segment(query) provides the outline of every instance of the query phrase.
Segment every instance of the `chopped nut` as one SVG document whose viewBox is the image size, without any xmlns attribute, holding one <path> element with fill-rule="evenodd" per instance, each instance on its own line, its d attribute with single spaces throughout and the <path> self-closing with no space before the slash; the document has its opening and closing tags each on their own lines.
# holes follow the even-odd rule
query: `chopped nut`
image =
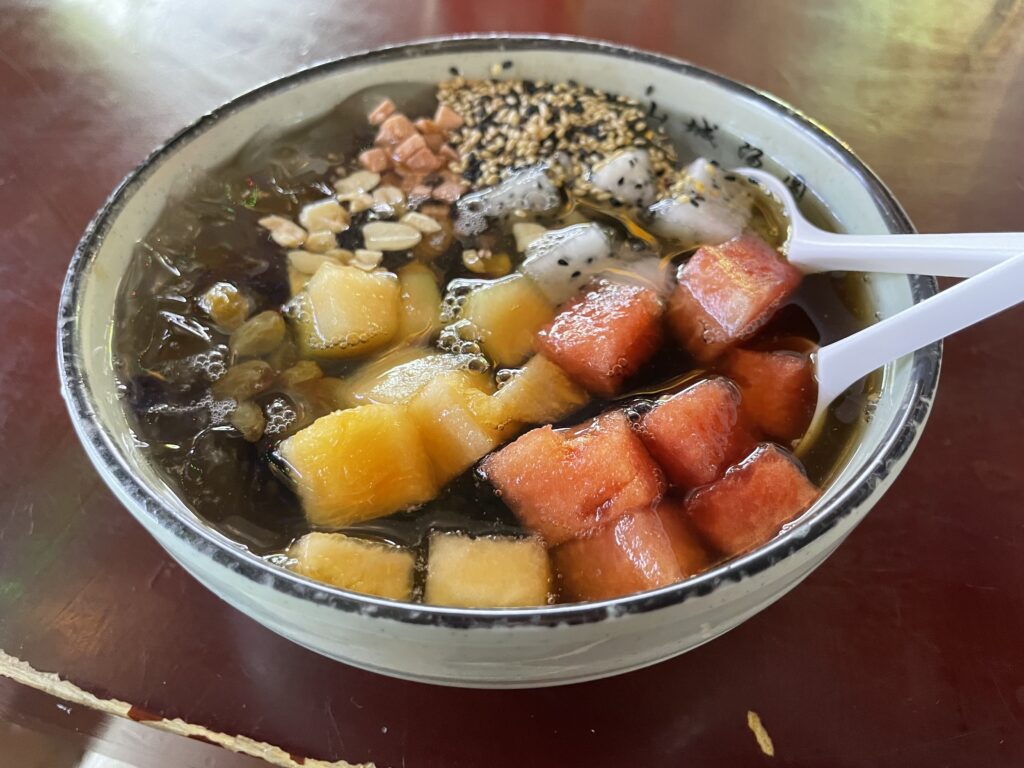
<svg viewBox="0 0 1024 768">
<path fill-rule="evenodd" d="M 374 209 L 384 213 L 397 213 L 397 209 L 404 206 L 406 200 L 405 195 L 402 190 L 397 187 L 389 185 L 382 185 L 373 191 Z"/>
<path fill-rule="evenodd" d="M 285 370 L 279 375 L 278 380 L 279 384 L 283 387 L 289 387 L 319 378 L 323 376 L 323 371 L 316 362 L 308 360 L 304 360 L 297 363 L 293 366 Z"/>
<path fill-rule="evenodd" d="M 265 426 L 265 419 L 262 409 L 250 400 L 239 403 L 229 416 L 228 420 L 242 435 L 247 442 L 257 442 L 262 437 Z"/>
<path fill-rule="evenodd" d="M 252 302 L 233 284 L 225 282 L 218 282 L 209 288 L 199 299 L 199 306 L 217 325 L 226 330 L 233 331 L 244 323 L 252 309 Z"/>
<path fill-rule="evenodd" d="M 546 233 L 547 229 L 540 224 L 532 223 L 515 223 L 512 228 L 517 250 L 524 253 L 529 244 Z"/>
<path fill-rule="evenodd" d="M 350 262 L 351 265 L 369 272 L 374 270 L 381 264 L 383 257 L 383 252 L 379 250 L 361 249 L 357 249 L 354 254 Z"/>
<path fill-rule="evenodd" d="M 341 232 L 348 228 L 349 222 L 349 215 L 336 199 L 331 198 L 308 204 L 303 207 L 299 215 L 299 223 L 310 232 L 325 230 L 335 233 Z"/>
<path fill-rule="evenodd" d="M 465 267 L 473 272 L 494 277 L 504 276 L 511 271 L 512 262 L 507 254 L 494 254 L 488 249 L 467 249 L 462 252 L 462 260 Z"/>
<path fill-rule="evenodd" d="M 299 272 L 305 275 L 313 275 L 324 262 L 330 261 L 336 263 L 343 263 L 343 260 L 329 253 L 313 253 L 302 250 L 297 250 L 288 252 L 288 261 L 290 266 Z"/>
<path fill-rule="evenodd" d="M 304 244 L 304 250 L 315 253 L 324 253 L 331 249 L 336 247 L 337 243 L 335 233 L 328 230 L 322 230 L 309 233 Z"/>
<path fill-rule="evenodd" d="M 260 360 L 251 360 L 232 366 L 210 389 L 217 398 L 231 398 L 238 402 L 246 400 L 267 389 L 273 381 L 274 375 L 274 370 L 267 362 Z"/>
<path fill-rule="evenodd" d="M 256 356 L 268 353 L 277 347 L 284 339 L 286 331 L 283 319 L 279 313 L 270 310 L 259 313 L 251 318 L 231 334 L 229 344 L 233 353 L 239 356 Z"/>
<path fill-rule="evenodd" d="M 339 180 L 334 183 L 334 188 L 338 194 L 338 200 L 351 200 L 358 194 L 372 191 L 380 182 L 380 174 L 369 171 L 357 171 Z"/>
<path fill-rule="evenodd" d="M 363 227 L 362 233 L 367 250 L 390 251 L 400 251 L 412 248 L 420 242 L 422 235 L 417 229 L 397 222 L 383 222 L 379 221 L 369 223 Z"/>
<path fill-rule="evenodd" d="M 350 201 L 349 206 L 350 212 L 354 214 L 367 210 L 373 206 L 374 201 L 372 196 L 367 193 L 357 193 Z"/>
<path fill-rule="evenodd" d="M 416 229 L 424 234 L 431 234 L 440 232 L 442 228 L 439 222 L 435 219 L 422 213 L 416 212 L 408 212 L 400 219 L 400 223 L 406 224 Z"/>
<path fill-rule="evenodd" d="M 279 245 L 285 248 L 299 248 L 306 239 L 306 231 L 295 223 L 281 216 L 272 215 L 258 219 L 258 224 L 268 230 L 272 239 Z"/>
</svg>

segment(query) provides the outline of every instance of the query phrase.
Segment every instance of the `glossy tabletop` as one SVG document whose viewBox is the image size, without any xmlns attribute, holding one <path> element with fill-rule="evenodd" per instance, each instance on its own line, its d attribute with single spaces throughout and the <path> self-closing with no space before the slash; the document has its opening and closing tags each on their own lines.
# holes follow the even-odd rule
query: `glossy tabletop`
<svg viewBox="0 0 1024 768">
<path fill-rule="evenodd" d="M 270 755 L 280 763 L 321 760 L 396 766 L 821 766 L 1024 766 L 1024 397 L 1024 310 L 1013 311 L 949 340 L 934 414 L 915 455 L 892 489 L 835 555 L 791 594 L 741 627 L 684 657 L 619 678 L 566 688 L 505 692 L 450 690 L 382 678 L 320 658 L 261 628 L 208 593 L 169 559 L 101 484 L 73 434 L 58 392 L 54 350 L 57 295 L 68 259 L 86 223 L 116 183 L 157 144 L 203 112 L 267 80 L 356 50 L 418 37 L 473 31 L 538 31 L 598 37 L 684 58 L 775 94 L 829 126 L 886 180 L 921 231 L 1024 230 L 1024 4 L 1019 0 L 726 2 L 498 0 L 223 2 L 114 0 L 27 2 L 0 1 L 0 646 L 0 672 L 85 702 L 156 724 L 180 718 L 183 730 Z M 766 757 L 747 724 L 748 711 L 757 712 L 774 745 L 775 758 Z M 30 671 L 60 674 L 74 690 Z"/>
</svg>

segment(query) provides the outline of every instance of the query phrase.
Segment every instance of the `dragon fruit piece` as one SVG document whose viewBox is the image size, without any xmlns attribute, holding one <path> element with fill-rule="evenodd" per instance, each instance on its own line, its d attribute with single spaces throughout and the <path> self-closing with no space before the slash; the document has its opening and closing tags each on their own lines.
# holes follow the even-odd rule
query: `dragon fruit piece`
<svg viewBox="0 0 1024 768">
<path fill-rule="evenodd" d="M 501 216 L 516 210 L 523 210 L 538 213 L 547 213 L 555 210 L 562 205 L 562 197 L 558 188 L 547 175 L 545 165 L 541 164 L 520 170 L 496 185 L 462 197 L 457 204 L 456 232 L 463 236 L 472 236 L 483 232 L 487 226 L 487 219 Z"/>
<path fill-rule="evenodd" d="M 626 149 L 614 155 L 593 168 L 589 180 L 592 186 L 610 193 L 613 197 L 628 206 L 645 207 L 651 204 L 656 198 L 656 188 L 649 155 L 645 149 Z"/>
<path fill-rule="evenodd" d="M 606 229 L 595 223 L 571 225 L 562 229 L 552 230 L 530 243 L 525 252 L 526 258 L 521 267 L 522 272 L 532 279 L 553 304 L 558 305 L 569 299 L 595 275 L 618 263 L 612 235 Z"/>
<path fill-rule="evenodd" d="M 684 247 L 719 244 L 740 235 L 749 222 L 754 198 L 743 177 L 724 170 L 718 165 L 700 157 L 684 169 L 681 179 L 673 188 L 673 196 L 656 202 L 648 208 L 651 220 L 650 229 L 657 235 L 673 241 Z"/>
</svg>

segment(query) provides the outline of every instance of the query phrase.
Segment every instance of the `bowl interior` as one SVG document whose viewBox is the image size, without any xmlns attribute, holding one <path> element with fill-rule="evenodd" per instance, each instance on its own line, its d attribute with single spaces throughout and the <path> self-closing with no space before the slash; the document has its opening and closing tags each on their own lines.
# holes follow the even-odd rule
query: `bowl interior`
<svg viewBox="0 0 1024 768">
<path fill-rule="evenodd" d="M 101 471 L 124 498 L 171 510 L 191 533 L 216 542 L 239 558 L 258 559 L 201 522 L 179 498 L 137 445 L 116 389 L 111 352 L 112 317 L 119 283 L 137 242 L 146 235 L 170 195 L 200 173 L 230 158 L 258 131 L 278 131 L 319 116 L 352 93 L 384 83 L 407 81 L 435 82 L 450 76 L 452 66 L 468 76 L 487 76 L 495 62 L 512 61 L 509 75 L 544 80 L 573 79 L 594 87 L 657 103 L 657 110 L 668 115 L 667 127 L 678 143 L 729 166 L 756 165 L 807 186 L 807 205 L 823 206 L 841 229 L 862 234 L 909 230 L 909 224 L 883 187 L 834 140 L 779 103 L 709 73 L 655 56 L 576 41 L 541 39 L 469 39 L 411 45 L 362 55 L 318 67 L 256 90 L 203 118 L 158 150 L 114 195 L 91 226 L 73 262 L 62 301 L 62 377 L 75 424 Z M 884 453 L 894 451 L 921 407 L 921 394 L 930 395 L 937 369 L 937 348 L 893 362 L 885 369 L 878 403 L 859 443 L 813 509 L 786 535 L 791 543 L 813 532 L 810 523 L 830 514 L 875 472 Z M 935 290 L 930 279 L 873 274 L 867 278 L 876 308 L 882 317 L 901 310 Z"/>
</svg>

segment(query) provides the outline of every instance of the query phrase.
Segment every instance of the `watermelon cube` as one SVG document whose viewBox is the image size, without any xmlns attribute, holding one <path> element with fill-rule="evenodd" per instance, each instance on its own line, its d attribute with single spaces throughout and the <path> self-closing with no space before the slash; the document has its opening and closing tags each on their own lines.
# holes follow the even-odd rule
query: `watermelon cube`
<svg viewBox="0 0 1024 768">
<path fill-rule="evenodd" d="M 671 542 L 657 514 L 651 508 L 627 513 L 582 537 L 563 544 L 553 551 L 553 560 L 560 582 L 562 597 L 571 601 L 602 600 L 660 587 L 679 581 L 684 578 Z"/>
<path fill-rule="evenodd" d="M 787 442 L 797 439 L 807 430 L 814 412 L 817 394 L 817 386 L 812 362 L 807 355 L 786 351 L 761 352 L 736 349 L 727 354 L 722 369 L 739 387 L 742 394 L 742 409 L 756 426 L 772 439 Z"/>
<path fill-rule="evenodd" d="M 798 462 L 792 455 L 775 445 L 766 443 L 759 446 L 741 463 L 729 469 L 720 480 L 695 492 L 687 501 L 687 511 L 692 522 L 703 538 L 726 555 L 735 555 L 764 544 L 778 533 L 782 526 L 807 509 L 817 497 L 818 490 L 807 478 Z"/>
<path fill-rule="evenodd" d="M 799 285 L 802 274 L 756 234 L 748 233 L 719 245 L 701 247 L 678 272 L 678 283 L 669 301 L 668 322 L 677 339 L 698 361 L 707 362 L 715 359 L 730 347 L 754 334 Z"/>
<path fill-rule="evenodd" d="M 593 287 L 567 305 L 537 337 L 538 348 L 578 383 L 592 393 L 608 396 L 618 393 L 626 380 L 659 349 L 662 339 L 662 304 L 656 292 L 640 286 L 604 282 Z"/>
<path fill-rule="evenodd" d="M 664 491 L 664 481 L 660 471 L 622 413 L 615 410 L 582 427 L 556 430 L 549 425 L 531 430 L 509 445 L 487 457 L 481 465 L 481 470 L 524 525 L 542 537 L 550 547 L 584 534 L 630 511 L 653 507 Z"/>
<path fill-rule="evenodd" d="M 689 517 L 686 513 L 684 502 L 666 497 L 660 502 L 655 511 L 668 537 L 681 571 L 684 577 L 695 575 L 706 569 L 712 564 L 713 560 L 706 547 L 700 539 Z"/>
<path fill-rule="evenodd" d="M 714 377 L 700 382 L 659 402 L 643 419 L 639 433 L 645 445 L 672 483 L 684 489 L 690 489 L 716 481 L 732 463 L 747 455 L 757 442 L 740 415 L 741 394 L 733 383 L 723 377 Z"/>
</svg>

